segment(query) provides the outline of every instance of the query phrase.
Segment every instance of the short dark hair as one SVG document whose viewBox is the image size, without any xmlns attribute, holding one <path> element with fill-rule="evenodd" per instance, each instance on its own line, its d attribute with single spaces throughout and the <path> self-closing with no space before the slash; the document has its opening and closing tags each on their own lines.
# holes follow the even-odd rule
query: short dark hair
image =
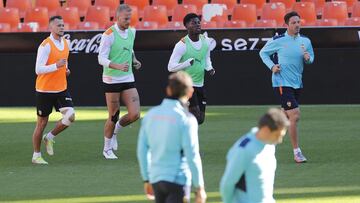
<svg viewBox="0 0 360 203">
<path fill-rule="evenodd" d="M 56 15 L 58 16 L 54 16 L 50 17 L 49 22 L 50 23 L 57 19 L 60 20 L 64 19 L 61 17 L 63 16 Z"/>
<path fill-rule="evenodd" d="M 172 95 L 168 95 L 177 99 L 178 99 L 184 96 L 189 92 L 192 87 L 192 80 L 190 76 L 186 72 L 180 71 L 170 75 L 168 81 L 168 88 L 170 88 Z"/>
<path fill-rule="evenodd" d="M 258 127 L 261 128 L 267 126 L 272 131 L 278 130 L 279 128 L 288 127 L 290 123 L 287 117 L 283 111 L 279 109 L 275 108 L 270 108 L 267 113 L 263 115 L 260 119 L 258 123 Z"/>
<path fill-rule="evenodd" d="M 296 16 L 298 16 L 300 19 L 300 16 L 297 12 L 293 11 L 292 11 L 288 13 L 284 16 L 284 20 L 287 25 L 288 25 L 289 21 L 290 18 Z"/>
<path fill-rule="evenodd" d="M 183 22 L 183 23 L 186 28 L 187 23 L 191 21 L 191 20 L 195 18 L 199 18 L 200 20 L 200 18 L 197 14 L 193 13 L 190 13 L 188 14 L 184 17 Z"/>
</svg>

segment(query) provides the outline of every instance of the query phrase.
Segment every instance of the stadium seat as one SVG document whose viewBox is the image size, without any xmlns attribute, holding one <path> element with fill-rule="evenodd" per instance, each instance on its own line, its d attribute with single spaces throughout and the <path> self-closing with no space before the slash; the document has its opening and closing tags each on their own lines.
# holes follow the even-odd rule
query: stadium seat
<svg viewBox="0 0 360 203">
<path fill-rule="evenodd" d="M 348 18 L 345 23 L 346 26 L 360 26 L 360 17 L 351 17 L 353 18 Z"/>
<path fill-rule="evenodd" d="M 3 2 L 4 1 L 0 0 L 0 8 L 3 8 L 4 6 Z"/>
<path fill-rule="evenodd" d="M 284 17 L 286 13 L 286 9 L 284 4 L 280 2 L 275 2 L 277 3 L 270 3 L 264 4 L 262 12 L 261 20 L 276 20 L 276 22 L 278 26 L 282 26 L 284 23 Z"/>
<path fill-rule="evenodd" d="M 7 0 L 6 3 L 6 8 L 17 8 L 19 10 L 20 18 L 24 18 L 25 16 L 25 12 L 30 9 L 32 8 L 32 4 L 31 0 Z"/>
<path fill-rule="evenodd" d="M 172 21 L 168 23 L 166 28 L 168 29 L 177 30 L 182 30 L 186 29 L 184 25 L 183 26 L 183 21 Z"/>
<path fill-rule="evenodd" d="M 95 0 L 95 4 L 93 5 L 97 6 L 101 6 L 108 7 L 110 10 L 110 16 L 113 17 L 115 16 L 115 12 L 117 8 L 119 5 L 119 0 Z"/>
<path fill-rule="evenodd" d="M 131 26 L 135 27 L 139 21 L 139 17 L 138 8 L 134 6 L 130 6 L 132 10 L 132 14 L 130 22 L 130 26 Z"/>
<path fill-rule="evenodd" d="M 251 27 L 256 22 L 257 18 L 256 9 L 256 5 L 254 4 L 239 4 L 235 6 L 232 15 L 232 20 L 239 21 L 245 21 L 248 27 Z"/>
<path fill-rule="evenodd" d="M 25 15 L 24 22 L 35 22 L 39 23 L 40 28 L 40 31 L 44 31 L 48 30 L 48 25 L 49 17 L 47 8 L 43 7 L 35 7 L 35 8 L 28 10 Z"/>
<path fill-rule="evenodd" d="M 337 19 L 320 19 L 322 20 L 317 20 L 316 25 L 319 26 L 338 26 L 338 22 Z"/>
<path fill-rule="evenodd" d="M 172 17 L 172 21 L 183 21 L 183 18 L 189 13 L 197 13 L 197 9 L 195 5 L 191 5 L 181 4 L 180 5 L 176 5 L 174 9 L 174 13 Z"/>
<path fill-rule="evenodd" d="M 140 18 L 142 18 L 144 13 L 144 8 L 147 6 L 149 6 L 149 0 L 124 0 L 124 3 L 132 6 L 136 6 L 138 9 L 138 13 Z"/>
<path fill-rule="evenodd" d="M 360 2 L 359 1 L 355 3 L 353 7 L 352 14 L 351 16 L 354 17 L 360 17 Z"/>
<path fill-rule="evenodd" d="M 91 6 L 90 8 L 89 6 L 87 13 L 85 17 L 85 21 L 90 22 L 97 22 L 100 28 L 106 29 L 105 28 L 108 23 L 109 23 L 110 19 L 110 10 L 108 7 L 96 6 Z"/>
<path fill-rule="evenodd" d="M 44 7 L 48 9 L 48 12 L 49 16 L 54 16 L 56 14 L 56 10 L 60 7 L 60 4 L 59 0 L 36 0 L 36 2 L 35 6 L 38 7 Z"/>
<path fill-rule="evenodd" d="M 10 24 L 6 23 L 0 23 L 0 32 L 11 32 L 11 29 Z"/>
<path fill-rule="evenodd" d="M 178 3 L 177 0 L 153 0 L 153 1 L 152 5 L 157 6 L 158 6 L 162 5 L 166 7 L 168 16 L 172 16 L 174 11 L 175 6 L 179 4 Z"/>
<path fill-rule="evenodd" d="M 211 0 L 211 3 L 214 4 L 225 4 L 227 7 L 228 14 L 231 14 L 235 5 L 237 5 L 237 0 Z"/>
<path fill-rule="evenodd" d="M 79 12 L 77 7 L 61 7 L 57 9 L 57 13 L 55 14 L 62 16 L 65 23 L 66 23 L 69 25 L 69 29 L 74 30 L 76 29 L 78 24 L 79 24 L 80 20 Z"/>
<path fill-rule="evenodd" d="M 93 22 L 83 21 L 85 22 L 80 22 L 78 25 L 77 29 L 80 30 L 99 30 L 101 29 L 98 22 Z"/>
<path fill-rule="evenodd" d="M 241 0 L 241 4 L 255 4 L 257 9 L 257 16 L 261 16 L 262 12 L 263 5 L 266 3 L 266 0 Z"/>
<path fill-rule="evenodd" d="M 78 9 L 78 10 L 80 17 L 84 17 L 85 16 L 88 9 L 91 5 L 91 0 L 67 0 L 67 6 L 70 7 L 77 7 Z"/>
<path fill-rule="evenodd" d="M 10 28 L 12 31 L 16 31 L 16 29 L 19 23 L 20 23 L 19 10 L 16 8 L 0 8 L 0 23 L 7 24 L 9 24 Z"/>
<path fill-rule="evenodd" d="M 287 12 L 291 10 L 293 6 L 296 1 L 297 0 L 270 0 L 270 3 L 279 2 L 285 3 L 284 4 Z"/>
<path fill-rule="evenodd" d="M 228 21 L 224 23 L 223 27 L 226 28 L 246 28 L 247 26 L 246 22 L 245 21 L 235 20 L 231 20 L 233 21 Z"/>
<path fill-rule="evenodd" d="M 196 6 L 197 8 L 197 14 L 201 14 L 202 10 L 202 7 L 209 2 L 207 1 L 209 0 L 183 0 L 182 3 L 185 4 L 192 4 Z"/>
<path fill-rule="evenodd" d="M 143 22 L 139 22 L 136 27 L 139 30 L 155 30 L 159 29 L 159 27 L 158 22 L 150 21 L 141 21 Z"/>
<path fill-rule="evenodd" d="M 323 8 L 325 4 L 325 0 L 300 0 L 300 2 L 313 2 L 315 4 L 316 14 L 316 15 L 320 15 L 318 16 L 322 15 Z"/>
<path fill-rule="evenodd" d="M 168 21 L 167 10 L 165 6 L 160 5 L 158 6 L 146 6 L 144 10 L 144 16 L 142 21 L 157 22 L 159 28 L 165 28 L 167 25 Z"/>
<path fill-rule="evenodd" d="M 211 28 L 209 29 L 216 28 L 217 28 L 217 23 L 215 21 L 205 22 L 207 21 L 202 21 L 201 24 L 202 29 L 207 29 Z"/>
<path fill-rule="evenodd" d="M 341 2 L 338 1 L 334 2 L 326 2 L 324 8 L 322 18 L 325 19 L 337 19 L 338 23 L 338 25 L 344 25 L 345 22 L 348 17 L 347 5 L 346 2 Z"/>
<path fill-rule="evenodd" d="M 352 13 L 353 7 L 356 2 L 358 2 L 358 0 L 335 0 L 338 1 L 342 1 L 347 3 L 348 11 L 350 13 Z"/>
<path fill-rule="evenodd" d="M 303 18 L 305 21 L 304 25 L 307 26 L 314 26 L 316 23 L 316 19 L 317 19 L 316 15 L 315 4 L 312 2 L 296 2 L 293 7 L 293 10 L 297 12 L 300 16 L 302 20 Z"/>
<path fill-rule="evenodd" d="M 16 31 L 17 32 L 35 32 L 39 31 L 39 24 L 35 22 L 30 22 L 32 23 L 20 23 Z"/>
<path fill-rule="evenodd" d="M 273 28 L 277 27 L 277 23 L 276 20 L 266 20 L 260 19 L 262 20 L 258 20 L 254 23 L 254 27 L 269 28 Z"/>
</svg>

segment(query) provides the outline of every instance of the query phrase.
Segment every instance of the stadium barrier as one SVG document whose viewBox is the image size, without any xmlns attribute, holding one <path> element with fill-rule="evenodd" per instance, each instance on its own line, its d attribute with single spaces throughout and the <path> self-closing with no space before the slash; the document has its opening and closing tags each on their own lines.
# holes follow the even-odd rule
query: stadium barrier
<svg viewBox="0 0 360 203">
<path fill-rule="evenodd" d="M 213 39 L 215 48 L 212 54 L 212 61 L 217 74 L 213 77 L 207 76 L 206 81 L 207 96 L 209 105 L 244 105 L 273 104 L 277 103 L 271 87 L 271 73 L 261 61 L 258 54 L 259 50 L 274 35 L 283 33 L 284 29 L 226 29 L 222 30 L 207 30 L 206 34 Z M 346 27 L 342 28 L 305 28 L 300 32 L 310 38 L 313 44 L 315 55 L 315 64 L 305 66 L 304 75 L 304 89 L 301 99 L 301 103 L 308 104 L 351 104 L 360 103 L 358 75 L 360 75 L 359 61 L 360 51 L 360 27 Z M 35 102 L 34 86 L 35 80 L 35 64 L 37 47 L 50 33 L 0 33 L 0 106 L 33 106 Z M 136 36 L 135 49 L 137 57 L 143 64 L 143 68 L 139 71 L 134 71 L 142 105 L 154 105 L 159 103 L 164 95 L 164 89 L 168 75 L 167 64 L 174 45 L 185 35 L 187 31 L 138 31 Z M 92 31 L 88 32 L 69 32 L 64 36 L 71 41 L 71 53 L 69 59 L 69 67 L 72 72 L 68 85 L 76 106 L 101 106 L 105 105 L 101 82 L 101 75 L 102 69 L 97 61 L 97 55 L 102 32 Z"/>
</svg>

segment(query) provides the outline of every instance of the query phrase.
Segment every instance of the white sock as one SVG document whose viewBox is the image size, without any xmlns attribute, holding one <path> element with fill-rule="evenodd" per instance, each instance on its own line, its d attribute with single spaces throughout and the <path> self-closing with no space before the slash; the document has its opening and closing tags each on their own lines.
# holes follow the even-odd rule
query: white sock
<svg viewBox="0 0 360 203">
<path fill-rule="evenodd" d="M 111 140 L 116 141 L 117 139 L 117 134 L 114 133 L 111 139 Z"/>
<path fill-rule="evenodd" d="M 293 149 L 294 154 L 296 154 L 300 152 L 301 154 L 301 149 L 300 148 L 297 148 Z"/>
<path fill-rule="evenodd" d="M 114 133 L 112 133 L 117 135 L 119 133 L 123 126 L 120 125 L 120 121 L 117 121 L 115 125 Z"/>
<path fill-rule="evenodd" d="M 41 157 L 41 152 L 33 152 L 33 159 L 35 159 L 39 157 Z"/>
<path fill-rule="evenodd" d="M 106 137 L 104 137 L 104 151 L 107 151 L 112 148 L 111 143 L 111 137 L 110 139 Z"/>
<path fill-rule="evenodd" d="M 55 137 L 50 131 L 48 134 L 47 132 L 46 138 L 49 140 L 53 140 Z"/>
</svg>

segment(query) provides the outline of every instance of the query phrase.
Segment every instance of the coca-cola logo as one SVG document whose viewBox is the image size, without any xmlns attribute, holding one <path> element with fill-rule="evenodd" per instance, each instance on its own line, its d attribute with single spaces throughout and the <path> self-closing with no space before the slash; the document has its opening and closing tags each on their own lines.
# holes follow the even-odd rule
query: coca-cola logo
<svg viewBox="0 0 360 203">
<path fill-rule="evenodd" d="M 86 53 L 98 53 L 102 34 L 100 33 L 96 35 L 89 39 L 71 39 L 71 38 L 70 34 L 66 34 L 64 35 L 65 39 L 69 40 L 70 42 L 70 52 L 73 53 L 77 53 L 81 52 Z"/>
</svg>

